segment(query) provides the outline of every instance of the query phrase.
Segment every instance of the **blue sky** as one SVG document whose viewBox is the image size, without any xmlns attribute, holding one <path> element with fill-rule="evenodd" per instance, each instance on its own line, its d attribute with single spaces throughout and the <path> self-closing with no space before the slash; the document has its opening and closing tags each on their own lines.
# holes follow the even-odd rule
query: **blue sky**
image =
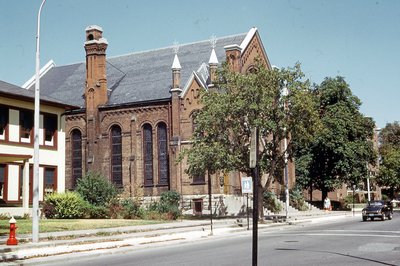
<svg viewBox="0 0 400 266">
<path fill-rule="evenodd" d="M 204 0 L 200 1 L 186 0 L 147 0 L 47 0 L 42 13 L 41 22 L 41 67 L 51 59 L 58 65 L 62 65 L 85 61 L 85 55 L 83 46 L 86 26 L 95 24 L 101 26 L 109 43 L 108 56 L 115 56 L 140 51 L 170 46 L 176 41 L 185 43 L 208 39 L 214 34 L 219 37 L 246 32 L 252 27 L 257 27 L 272 65 L 283 67 L 292 66 L 299 61 L 305 74 L 312 82 L 319 83 L 326 77 L 340 75 L 345 77 L 353 92 L 363 103 L 360 110 L 366 115 L 373 117 L 379 127 L 384 127 L 386 123 L 400 120 L 400 87 L 400 0 L 250 0 L 246 1 L 226 0 Z M 25 83 L 35 73 L 36 19 L 41 0 L 1 0 L 0 17 L 0 80 L 19 85 Z"/>
</svg>

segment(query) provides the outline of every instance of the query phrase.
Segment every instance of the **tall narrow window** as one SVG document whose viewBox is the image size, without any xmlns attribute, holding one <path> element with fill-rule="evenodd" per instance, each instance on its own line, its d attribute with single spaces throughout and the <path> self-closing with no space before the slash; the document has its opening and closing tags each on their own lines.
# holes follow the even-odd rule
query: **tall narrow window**
<svg viewBox="0 0 400 266">
<path fill-rule="evenodd" d="M 121 128 L 118 126 L 113 126 L 111 129 L 111 174 L 112 182 L 118 187 L 122 187 L 123 185 L 122 174 L 122 141 Z"/>
<path fill-rule="evenodd" d="M 33 112 L 29 110 L 20 110 L 20 138 L 21 142 L 31 143 L 32 141 L 32 136 L 31 138 L 33 127 Z"/>
<path fill-rule="evenodd" d="M 5 106 L 0 106 L 0 140 L 5 140 L 6 138 L 6 131 L 8 123 L 9 113 L 8 108 L 4 107 Z"/>
<path fill-rule="evenodd" d="M 153 184 L 153 150 L 152 129 L 151 125 L 147 124 L 143 127 L 143 144 L 144 172 L 144 185 L 147 186 L 152 186 Z"/>
<path fill-rule="evenodd" d="M 54 168 L 46 167 L 44 170 L 44 184 L 43 182 L 44 190 L 44 195 L 47 195 L 56 192 L 56 169 Z"/>
<path fill-rule="evenodd" d="M 196 119 L 199 113 L 199 110 L 194 110 L 191 114 L 192 125 L 192 129 L 193 135 L 196 134 L 200 134 L 196 137 L 201 137 L 203 136 L 203 132 L 196 132 L 197 128 L 197 126 Z M 205 175 L 197 175 L 193 177 L 193 184 L 197 184 L 204 185 L 205 183 Z"/>
<path fill-rule="evenodd" d="M 0 199 L 3 199 L 4 200 L 5 185 L 5 181 L 6 167 L 4 164 L 0 164 Z"/>
<path fill-rule="evenodd" d="M 169 170 L 168 157 L 167 136 L 167 128 L 165 123 L 160 123 L 157 128 L 158 146 L 158 155 L 159 185 L 168 185 L 169 181 Z"/>
<path fill-rule="evenodd" d="M 77 180 L 82 177 L 82 137 L 81 133 L 78 129 L 74 129 L 72 132 L 71 137 L 72 143 L 71 141 L 72 151 L 72 188 L 76 188 Z"/>
<path fill-rule="evenodd" d="M 44 134 L 44 143 L 45 145 L 54 146 L 55 144 L 56 135 L 57 129 L 57 116 L 55 115 L 46 114 L 43 116 Z"/>
</svg>

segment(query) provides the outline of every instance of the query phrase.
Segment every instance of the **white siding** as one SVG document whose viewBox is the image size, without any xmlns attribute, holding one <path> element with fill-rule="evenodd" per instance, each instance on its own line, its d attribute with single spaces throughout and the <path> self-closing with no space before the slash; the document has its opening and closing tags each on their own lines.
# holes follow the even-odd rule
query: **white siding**
<svg viewBox="0 0 400 266">
<path fill-rule="evenodd" d="M 40 115 L 39 124 L 39 144 L 42 145 L 44 144 L 44 137 L 43 122 L 43 115 Z"/>
<path fill-rule="evenodd" d="M 18 201 L 19 181 L 19 166 L 17 165 L 9 165 L 8 168 L 8 194 L 7 199 L 10 201 Z"/>
<path fill-rule="evenodd" d="M 42 201 L 43 199 L 43 186 L 44 182 L 43 178 L 44 170 L 41 166 L 39 169 L 39 201 Z"/>
</svg>

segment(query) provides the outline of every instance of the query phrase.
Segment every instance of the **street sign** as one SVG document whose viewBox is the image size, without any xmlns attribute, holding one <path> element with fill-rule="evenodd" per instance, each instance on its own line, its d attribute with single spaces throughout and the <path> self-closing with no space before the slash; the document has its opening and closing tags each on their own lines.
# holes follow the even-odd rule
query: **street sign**
<svg viewBox="0 0 400 266">
<path fill-rule="evenodd" d="M 253 193 L 253 190 L 252 177 L 241 177 L 241 184 L 242 190 L 242 194 L 249 193 Z"/>
</svg>

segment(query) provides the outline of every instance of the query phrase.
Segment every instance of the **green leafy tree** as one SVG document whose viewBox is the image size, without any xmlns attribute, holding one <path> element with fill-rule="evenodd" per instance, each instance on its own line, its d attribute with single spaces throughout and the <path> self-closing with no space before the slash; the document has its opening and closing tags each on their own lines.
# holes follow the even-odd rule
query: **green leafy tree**
<svg viewBox="0 0 400 266">
<path fill-rule="evenodd" d="M 378 174 L 376 178 L 378 185 L 383 186 L 390 187 L 391 198 L 394 197 L 395 192 L 399 191 L 400 187 L 400 124 L 396 121 L 393 123 L 388 123 L 381 131 L 379 135 L 380 145 L 379 149 L 381 160 Z"/>
<path fill-rule="evenodd" d="M 186 150 L 181 156 L 181 160 L 186 156 L 189 166 L 186 172 L 193 177 L 208 172 L 212 174 L 218 171 L 239 171 L 251 176 L 251 170 L 249 166 L 249 146 L 251 138 L 251 129 L 258 126 L 261 141 L 259 154 L 260 176 L 264 176 L 258 183 L 259 188 L 258 202 L 262 213 L 263 194 L 274 179 L 282 181 L 284 158 L 283 141 L 285 137 L 288 139 L 287 152 L 289 159 L 292 158 L 293 145 L 291 140 L 295 137 L 298 145 L 308 142 L 312 137 L 318 125 L 318 116 L 308 80 L 303 80 L 303 74 L 298 63 L 294 68 L 267 70 L 262 64 L 258 63 L 255 71 L 245 74 L 231 72 L 226 65 L 221 71 L 217 89 L 204 91 L 201 96 L 202 109 L 196 114 L 195 121 L 196 126 L 191 149 Z M 286 85 L 289 92 L 286 96 L 282 95 L 282 89 Z"/>
<path fill-rule="evenodd" d="M 298 174 L 298 180 L 302 185 L 317 189 L 322 190 L 322 199 L 331 191 L 345 183 L 351 186 L 356 185 L 367 175 L 367 163 L 374 163 L 375 155 L 372 142 L 374 124 L 373 120 L 360 113 L 359 109 L 361 105 L 361 101 L 354 95 L 353 95 L 349 86 L 341 76 L 334 78 L 326 78 L 315 90 L 319 103 L 319 110 L 320 120 L 323 126 L 316 134 L 315 140 L 306 146 L 298 145 L 297 155 L 299 164 Z"/>
</svg>

